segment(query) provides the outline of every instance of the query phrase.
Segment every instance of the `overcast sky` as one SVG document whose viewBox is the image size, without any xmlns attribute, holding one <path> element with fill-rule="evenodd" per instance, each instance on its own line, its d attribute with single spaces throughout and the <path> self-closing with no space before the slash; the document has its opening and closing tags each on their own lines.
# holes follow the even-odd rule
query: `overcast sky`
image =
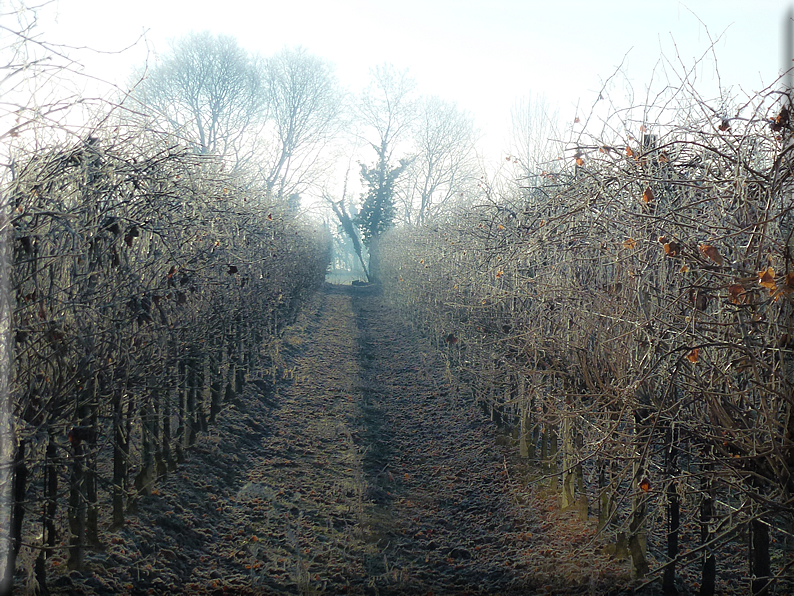
<svg viewBox="0 0 794 596">
<path fill-rule="evenodd" d="M 554 0 L 396 0 L 392 2 L 369 0 L 314 0 L 253 2 L 249 0 L 137 0 L 128 3 L 108 0 L 56 0 L 41 13 L 41 32 L 46 40 L 108 51 L 120 50 L 145 35 L 135 47 L 121 54 L 101 56 L 84 52 L 74 52 L 90 74 L 123 84 L 132 66 L 168 49 L 168 40 L 194 30 L 234 35 L 246 49 L 268 55 L 287 45 L 299 45 L 335 63 L 342 83 L 355 90 L 364 84 L 369 67 L 387 61 L 412 70 L 423 92 L 439 94 L 473 113 L 489 147 L 505 146 L 511 105 L 516 98 L 529 93 L 543 93 L 559 105 L 561 114 L 573 121 L 577 107 L 591 104 L 602 84 L 620 64 L 636 91 L 643 91 L 662 55 L 689 66 L 708 49 L 711 39 L 717 41 L 715 49 L 722 85 L 750 93 L 769 85 L 778 75 L 782 63 L 780 42 L 786 3 L 779 0 L 664 1 Z M 710 57 L 698 71 L 701 90 L 717 84 Z"/>
</svg>

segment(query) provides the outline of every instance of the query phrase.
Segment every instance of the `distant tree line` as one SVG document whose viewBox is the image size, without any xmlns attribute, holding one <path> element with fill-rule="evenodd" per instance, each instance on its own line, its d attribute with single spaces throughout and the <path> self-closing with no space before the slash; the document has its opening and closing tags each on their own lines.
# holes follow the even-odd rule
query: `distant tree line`
<svg viewBox="0 0 794 596">
<path fill-rule="evenodd" d="M 474 187 L 479 171 L 475 150 L 476 134 L 472 117 L 452 103 L 437 97 L 417 97 L 412 76 L 387 64 L 372 69 L 369 86 L 356 98 L 341 87 L 330 64 L 300 48 L 286 48 L 271 57 L 254 56 L 241 48 L 233 37 L 194 33 L 175 41 L 166 54 L 148 69 L 139 70 L 131 82 L 134 89 L 126 105 L 142 106 L 146 119 L 167 130 L 200 153 L 220 155 L 232 169 L 252 167 L 271 194 L 288 199 L 296 207 L 302 194 L 326 198 L 342 234 L 368 249 L 367 274 L 374 279 L 378 277 L 379 237 L 395 223 L 423 224 Z M 361 196 L 350 196 L 334 186 L 341 154 L 356 155 L 362 190 Z M 375 154 L 371 162 L 364 156 L 369 150 Z"/>
</svg>

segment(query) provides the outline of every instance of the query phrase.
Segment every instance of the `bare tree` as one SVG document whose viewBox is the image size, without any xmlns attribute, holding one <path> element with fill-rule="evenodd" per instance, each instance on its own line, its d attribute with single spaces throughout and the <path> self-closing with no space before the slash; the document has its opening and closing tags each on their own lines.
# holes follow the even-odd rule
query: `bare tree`
<svg viewBox="0 0 794 596">
<path fill-rule="evenodd" d="M 460 110 L 455 103 L 445 101 L 435 95 L 420 99 L 418 114 L 415 122 L 413 138 L 414 158 L 406 173 L 404 183 L 397 193 L 404 209 L 403 216 L 406 222 L 420 225 L 437 214 L 458 194 L 475 182 L 477 169 L 475 146 L 476 133 L 472 116 Z"/>
<path fill-rule="evenodd" d="M 163 121 L 166 128 L 193 146 L 202 154 L 216 154 L 228 159 L 237 167 L 250 160 L 254 152 L 254 141 L 265 119 L 267 106 L 262 73 L 256 62 L 237 42 L 233 37 L 202 32 L 189 34 L 173 43 L 169 53 L 152 68 L 146 75 L 134 91 L 133 97 Z"/>
<path fill-rule="evenodd" d="M 333 67 L 327 62 L 310 54 L 302 47 L 284 49 L 266 61 L 264 69 L 264 89 L 269 110 L 268 143 L 263 168 L 263 176 L 268 187 L 275 196 L 289 196 L 306 189 L 323 169 L 323 152 L 338 134 L 342 127 L 343 93 L 338 83 Z"/>
<path fill-rule="evenodd" d="M 358 109 L 358 117 L 366 128 L 365 139 L 385 162 L 391 162 L 398 143 L 404 140 L 415 120 L 416 105 L 413 95 L 416 86 L 416 82 L 407 70 L 400 70 L 389 63 L 373 68 L 370 73 L 370 82 L 360 98 Z"/>
<path fill-rule="evenodd" d="M 530 95 L 517 99 L 511 109 L 511 123 L 510 158 L 519 167 L 518 175 L 524 178 L 541 175 L 559 169 L 555 162 L 563 153 L 563 147 L 558 129 L 558 111 L 543 94 Z"/>
<path fill-rule="evenodd" d="M 18 375 L 14 361 L 16 316 L 14 311 L 17 303 L 12 282 L 14 270 L 14 219 L 19 213 L 18 198 L 8 189 L 18 176 L 18 160 L 20 147 L 33 145 L 33 152 L 40 137 L 62 133 L 61 122 L 75 105 L 79 97 L 72 95 L 64 81 L 63 73 L 73 69 L 75 63 L 57 46 L 38 36 L 36 10 L 16 1 L 0 4 L 0 146 L 0 525 L 2 537 L 0 546 L 0 594 L 12 594 L 15 564 L 23 544 L 21 519 L 24 512 L 23 499 L 18 498 L 23 490 L 29 468 L 24 463 L 25 452 L 19 440 L 14 400 L 14 390 Z"/>
<path fill-rule="evenodd" d="M 398 70 L 392 65 L 386 64 L 372 69 L 370 83 L 363 93 L 359 105 L 359 117 L 365 128 L 365 138 L 377 154 L 375 165 L 371 167 L 361 164 L 361 178 L 366 188 L 362 197 L 363 203 L 356 220 L 369 250 L 369 277 L 371 281 L 378 281 L 380 256 L 379 243 L 381 234 L 392 225 L 395 213 L 394 204 L 394 191 L 399 178 L 410 162 L 410 157 L 396 160 L 395 155 L 400 143 L 405 140 L 415 119 L 415 102 L 412 96 L 416 81 L 404 70 Z"/>
</svg>

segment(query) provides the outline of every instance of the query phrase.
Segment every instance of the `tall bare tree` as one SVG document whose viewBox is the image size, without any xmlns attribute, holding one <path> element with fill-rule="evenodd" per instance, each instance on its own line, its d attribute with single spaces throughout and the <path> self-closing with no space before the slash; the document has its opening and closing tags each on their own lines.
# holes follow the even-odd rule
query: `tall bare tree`
<svg viewBox="0 0 794 596">
<path fill-rule="evenodd" d="M 477 165 L 475 147 L 476 133 L 472 116 L 458 108 L 455 103 L 446 101 L 436 96 L 421 98 L 413 133 L 413 144 L 414 158 L 406 173 L 404 183 L 397 193 L 403 208 L 402 216 L 407 223 L 423 224 L 428 219 L 439 213 L 455 196 L 476 181 Z"/>
<path fill-rule="evenodd" d="M 275 196 L 288 196 L 303 191 L 314 182 L 325 164 L 322 158 L 325 150 L 342 129 L 343 94 L 331 64 L 307 52 L 305 48 L 285 48 L 267 60 L 264 69 L 264 89 L 269 110 L 268 131 L 268 142 L 263 168 L 263 174 L 268 187 Z"/>
<path fill-rule="evenodd" d="M 169 51 L 149 72 L 136 74 L 144 77 L 136 87 L 133 97 L 164 122 L 166 128 L 193 146 L 201 153 L 216 154 L 226 158 L 237 167 L 250 160 L 254 153 L 255 145 L 254 141 L 267 115 L 267 104 L 262 71 L 254 58 L 241 48 L 233 37 L 202 32 L 189 34 L 173 43 Z"/>
<path fill-rule="evenodd" d="M 415 119 L 415 102 L 412 95 L 415 87 L 415 81 L 406 70 L 399 70 L 392 65 L 386 64 L 372 69 L 370 83 L 361 96 L 359 107 L 359 117 L 365 128 L 365 139 L 378 155 L 373 167 L 361 163 L 361 178 L 366 190 L 362 197 L 363 203 L 356 222 L 360 227 L 370 254 L 369 275 L 371 281 L 378 281 L 380 256 L 379 243 L 381 234 L 392 225 L 394 217 L 394 190 L 400 176 L 410 162 L 410 158 L 396 159 L 396 153 L 408 135 Z"/>
<path fill-rule="evenodd" d="M 525 178 L 551 172 L 560 169 L 554 162 L 563 152 L 563 145 L 558 128 L 559 115 L 557 110 L 543 94 L 530 94 L 515 101 L 511 109 L 511 133 L 510 146 L 511 156 L 518 169 L 518 176 Z"/>
</svg>

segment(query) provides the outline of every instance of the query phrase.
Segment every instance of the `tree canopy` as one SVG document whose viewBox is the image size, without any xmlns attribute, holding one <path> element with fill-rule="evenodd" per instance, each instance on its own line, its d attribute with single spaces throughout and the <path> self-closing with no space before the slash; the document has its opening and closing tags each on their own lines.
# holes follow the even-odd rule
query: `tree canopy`
<svg viewBox="0 0 794 596">
<path fill-rule="evenodd" d="M 240 47 L 233 37 L 202 32 L 190 34 L 172 43 L 169 52 L 149 70 L 135 75 L 144 77 L 136 87 L 133 95 L 164 127 L 203 154 L 216 154 L 230 159 L 236 167 L 250 160 L 254 151 L 253 142 L 268 114 L 263 72 L 256 60 Z"/>
</svg>

